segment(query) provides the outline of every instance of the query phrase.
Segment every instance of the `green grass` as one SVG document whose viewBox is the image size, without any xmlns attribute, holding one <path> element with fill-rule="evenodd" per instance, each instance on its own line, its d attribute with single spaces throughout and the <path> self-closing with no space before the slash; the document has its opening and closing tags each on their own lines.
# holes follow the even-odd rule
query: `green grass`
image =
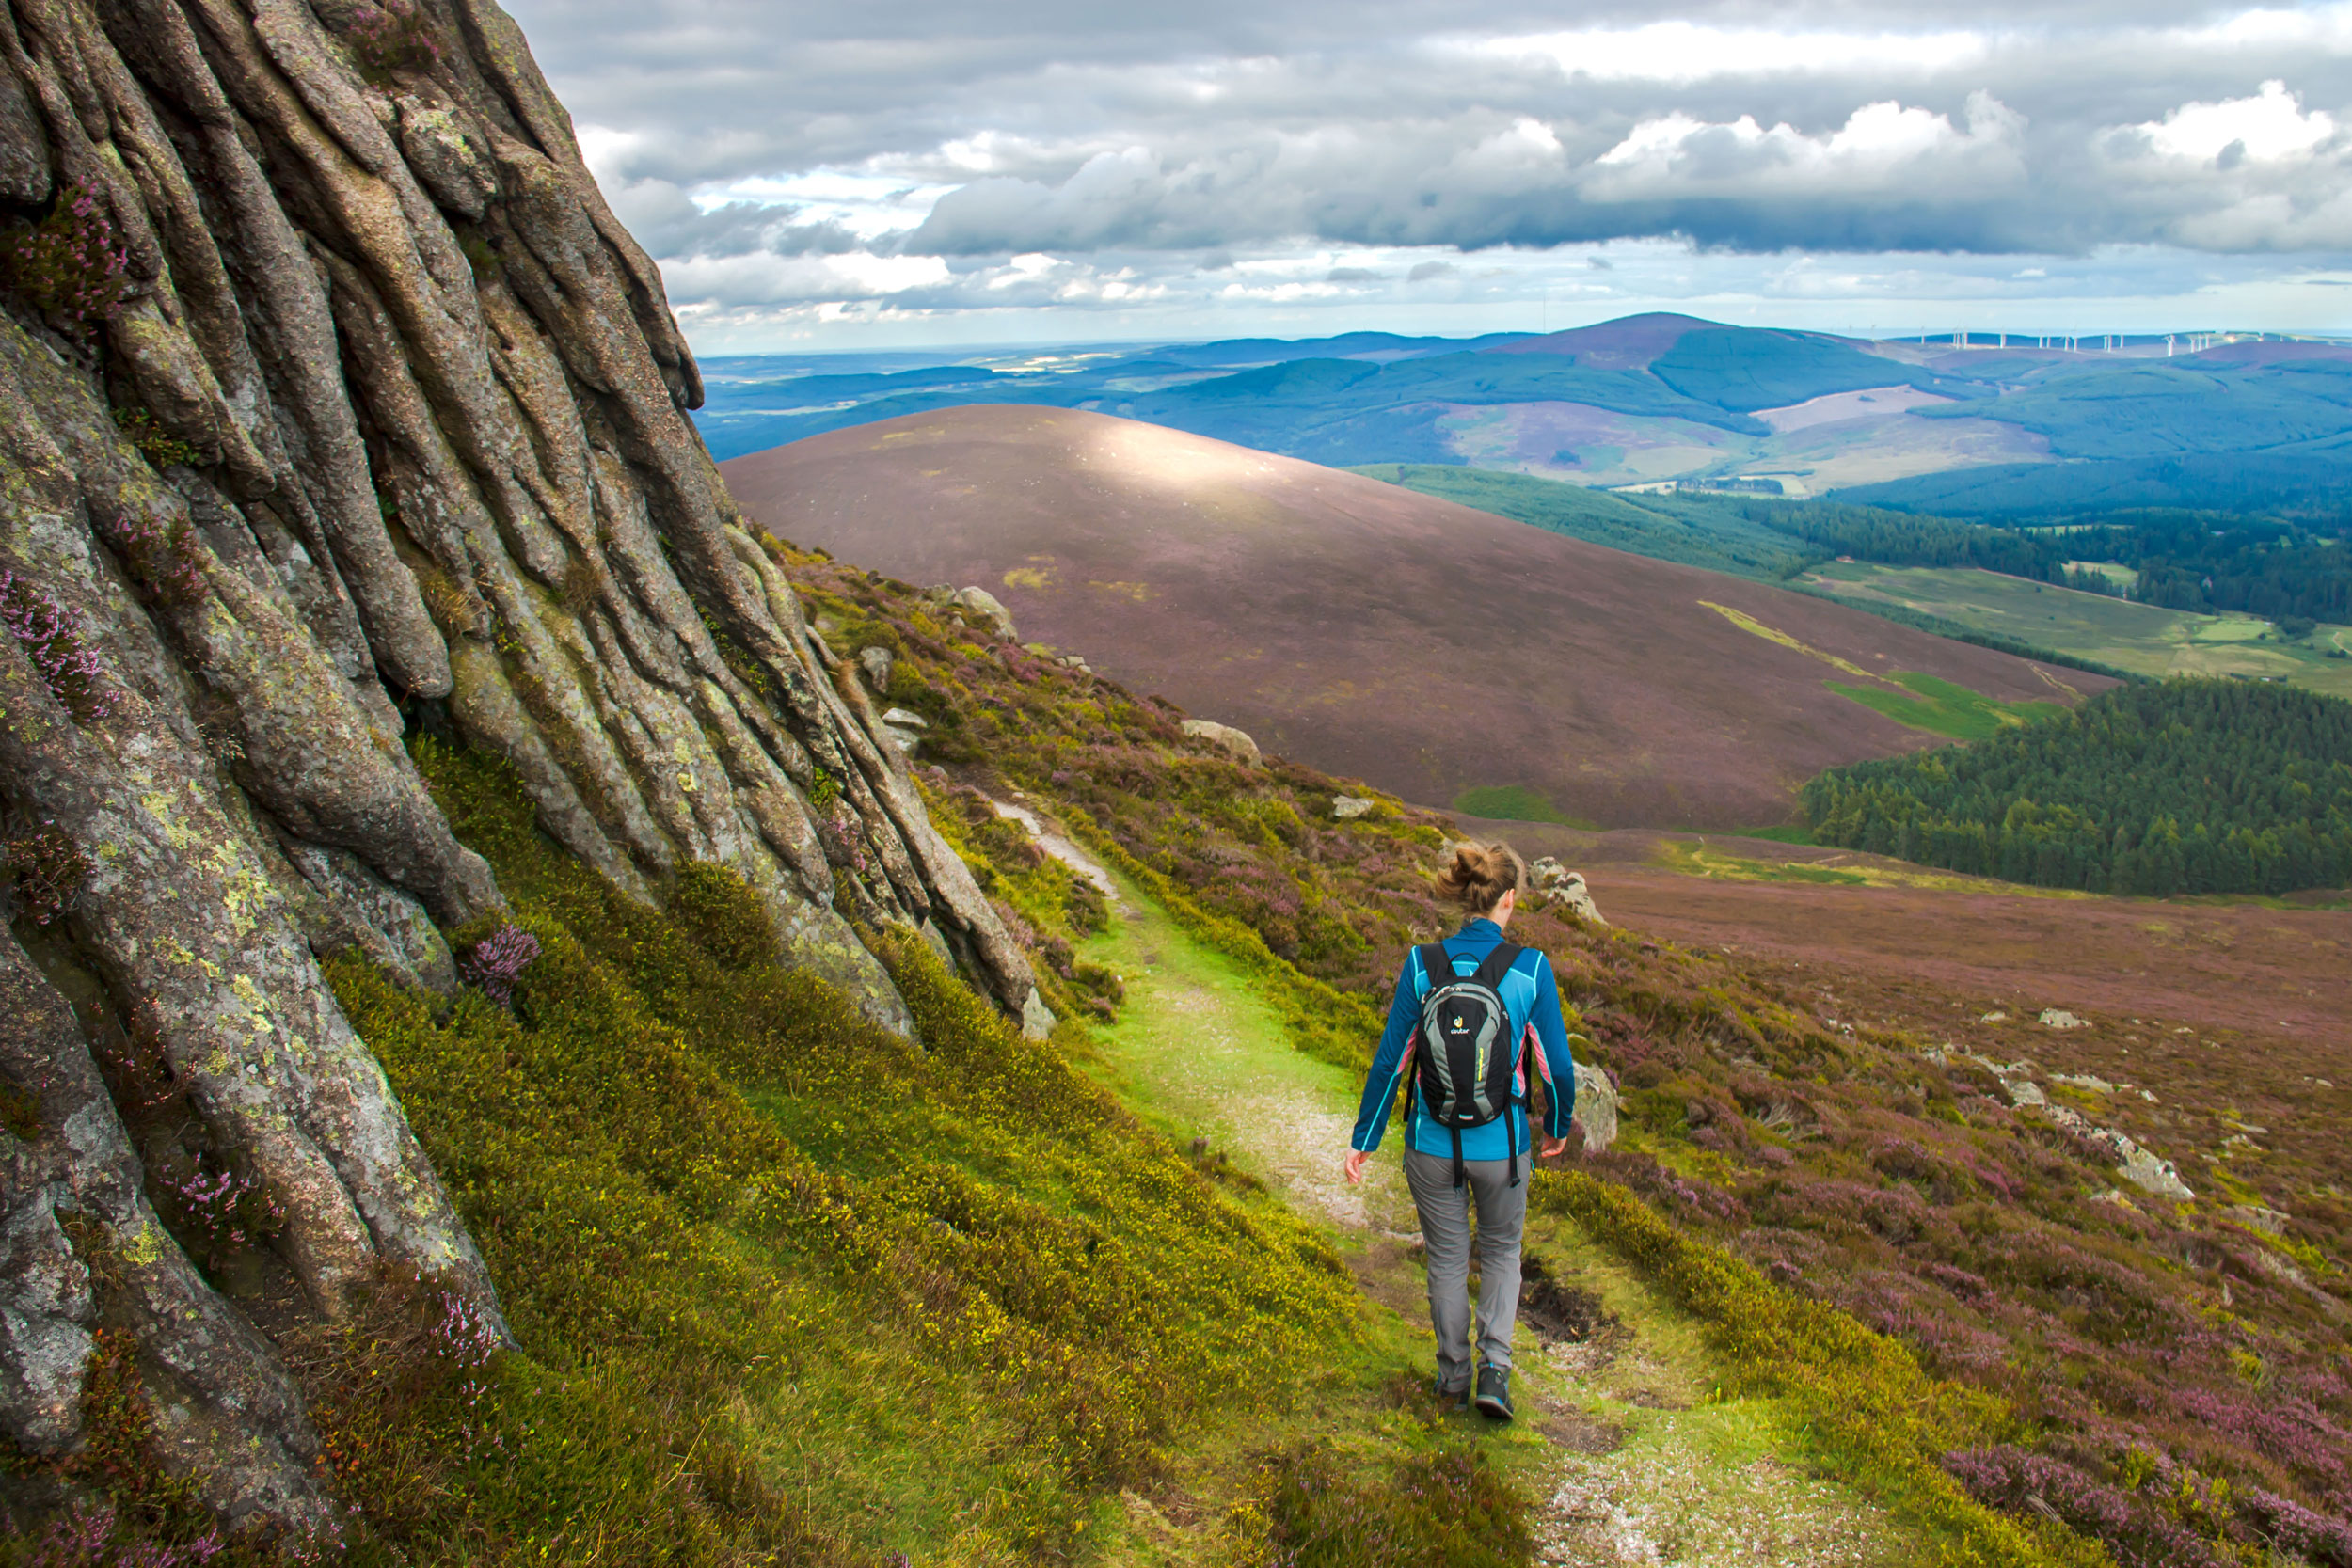
<svg viewBox="0 0 2352 1568">
<path fill-rule="evenodd" d="M 1473 786 L 1457 794 L 1451 802 L 1454 810 L 1472 816 L 1509 821 L 1550 822 L 1590 831 L 1597 826 L 1589 820 L 1561 815 L 1545 793 L 1525 785 Z"/>
<path fill-rule="evenodd" d="M 1711 850 L 1704 841 L 1694 844 L 1670 838 L 1660 840 L 1654 857 L 1656 863 L 1690 875 L 1742 881 L 1855 886 L 1869 885 L 1869 878 L 1855 871 L 1792 862 L 1768 863 Z"/>
<path fill-rule="evenodd" d="M 1735 836 L 1801 846 L 1812 846 L 1815 842 L 1810 829 L 1804 826 L 1780 825 L 1776 826 L 1739 830 Z"/>
<path fill-rule="evenodd" d="M 2291 642 L 2280 638 L 2269 623 L 2243 614 L 2201 615 L 1968 568 L 1908 568 L 1837 562 L 1814 568 L 1809 577 L 1851 603 L 1866 605 L 1873 599 L 1930 614 L 1978 630 L 2055 649 L 2142 675 L 2201 674 L 2274 678 L 2327 693 L 2352 697 L 2352 659 L 2329 659 L 2328 654 L 2348 629 L 2323 626 L 2307 638 Z"/>
<path fill-rule="evenodd" d="M 1832 681 L 1824 682 L 1832 689 L 1910 728 L 1962 741 L 1985 740 L 2000 731 L 2066 711 L 2060 704 L 2036 701 L 2003 703 L 1959 685 L 1922 673 L 1899 671 L 1891 678 L 1914 695 L 1906 696 L 1878 687 Z"/>
<path fill-rule="evenodd" d="M 1355 1291 L 1325 1242 L 1279 1209 L 1240 1206 L 1065 1062 L 1057 1046 L 1025 1041 L 912 938 L 875 937 L 918 1022 L 919 1046 L 880 1032 L 821 982 L 767 960 L 759 908 L 725 871 L 694 868 L 681 917 L 636 906 L 539 835 L 511 778 L 471 755 L 421 746 L 421 759 L 463 838 L 487 854 L 542 954 L 524 973 L 512 1013 L 470 991 L 447 1010 L 346 955 L 330 969 L 341 1001 L 379 1058 L 485 1255 L 516 1339 L 476 1407 L 437 1386 L 388 1402 L 366 1377 L 325 1399 L 322 1425 L 377 1543 L 426 1561 L 864 1561 L 898 1549 L 926 1560 L 1008 1563 L 1076 1552 L 1121 1489 L 1151 1485 L 1167 1448 L 1207 1422 L 1276 1408 L 1359 1336 Z"/>
</svg>

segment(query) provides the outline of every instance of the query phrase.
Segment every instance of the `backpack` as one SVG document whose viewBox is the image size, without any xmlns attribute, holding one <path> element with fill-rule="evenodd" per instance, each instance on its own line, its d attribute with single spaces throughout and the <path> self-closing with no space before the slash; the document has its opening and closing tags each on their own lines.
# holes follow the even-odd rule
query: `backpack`
<svg viewBox="0 0 2352 1568">
<path fill-rule="evenodd" d="M 1421 947 L 1422 966 L 1430 985 L 1422 1000 L 1421 1021 L 1414 1037 L 1414 1087 L 1423 1115 L 1454 1134 L 1454 1184 L 1460 1188 L 1466 1179 L 1460 1132 L 1489 1123 L 1527 1099 L 1517 1088 L 1520 1041 L 1513 1037 L 1507 1008 L 1498 990 L 1502 980 L 1525 949 L 1501 942 L 1468 978 L 1455 975 L 1451 956 L 1441 942 Z M 1510 1182 L 1515 1187 L 1519 1180 L 1515 1147 L 1511 1151 Z"/>
</svg>

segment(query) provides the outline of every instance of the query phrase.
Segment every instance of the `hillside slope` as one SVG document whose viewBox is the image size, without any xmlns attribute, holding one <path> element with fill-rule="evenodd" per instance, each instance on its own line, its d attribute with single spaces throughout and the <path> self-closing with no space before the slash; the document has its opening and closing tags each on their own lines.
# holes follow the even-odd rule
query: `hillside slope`
<svg viewBox="0 0 2352 1568">
<path fill-rule="evenodd" d="M 1175 432 L 1081 412 L 984 404 L 829 434 L 723 466 L 745 511 L 773 531 L 916 582 L 985 582 L 1008 603 L 1026 637 L 1082 655 L 1120 679 L 1248 731 L 1263 745 L 1427 802 L 1452 802 L 1468 791 L 1519 789 L 1561 816 L 1614 824 L 1738 825 L 1782 819 L 1802 781 L 1836 763 L 1907 751 L 1934 738 L 1865 705 L 1908 695 L 1885 677 L 1915 671 L 2007 703 L 2061 699 L 2102 684 L 1760 585 L 1592 546 L 1379 483 Z"/>
<path fill-rule="evenodd" d="M 1937 1527 L 1944 1550 L 1917 1560 L 2231 1568 L 2260 1560 L 2352 1566 L 2352 1387 L 2345 1384 L 2347 1205 L 2340 915 L 2043 895 L 1917 872 L 1887 886 L 1881 867 L 1770 866 L 1708 854 L 1708 880 L 1585 863 L 1612 928 L 1533 900 L 1510 934 L 1549 953 L 1577 1022 L 1579 1061 L 1605 1067 L 1621 1092 L 1616 1147 L 1537 1175 L 1533 1207 L 1565 1216 L 1703 1320 L 1728 1394 L 1769 1389 L 1814 1437 L 1817 1463 Z M 1180 713 L 1075 668 L 1043 666 L 979 624 L 857 567 L 781 551 L 846 667 L 894 655 L 876 692 L 928 717 L 930 787 L 1013 842 L 959 841 L 986 854 L 982 881 L 1009 898 L 1041 853 L 963 780 L 1066 827 L 1264 985 L 1308 1054 L 1359 1066 L 1402 948 L 1450 927 L 1429 875 L 1445 825 L 1390 801 L 1343 820 L 1334 796 L 1361 787 L 1279 759 L 1249 766 L 1179 733 Z M 1600 853 L 1589 834 L 1512 828 L 1520 848 Z M 1086 976 L 1082 957 L 1040 942 L 1041 974 Z M 1935 1499 L 1948 1482 L 2004 1517 L 1963 1516 Z"/>
</svg>

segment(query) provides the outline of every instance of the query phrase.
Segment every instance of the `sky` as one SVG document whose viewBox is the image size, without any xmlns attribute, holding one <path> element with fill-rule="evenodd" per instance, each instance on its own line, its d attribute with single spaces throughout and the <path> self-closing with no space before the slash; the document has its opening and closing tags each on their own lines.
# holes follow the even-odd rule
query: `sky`
<svg viewBox="0 0 2352 1568">
<path fill-rule="evenodd" d="M 607 198 L 660 263 L 674 309 L 702 355 L 1323 335 L 1362 329 L 1453 335 L 1565 328 L 1645 309 L 1861 334 L 2258 330 L 2352 333 L 2352 5 L 2205 7 L 2161 0 L 1657 5 L 1378 0 L 1196 0 L 1142 7 L 1087 0 L 507 0 L 573 119 Z"/>
</svg>

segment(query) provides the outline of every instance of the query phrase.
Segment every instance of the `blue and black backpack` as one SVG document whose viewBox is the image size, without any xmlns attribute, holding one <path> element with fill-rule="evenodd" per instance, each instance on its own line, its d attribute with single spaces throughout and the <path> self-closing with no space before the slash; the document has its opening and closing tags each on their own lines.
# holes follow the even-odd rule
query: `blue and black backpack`
<svg viewBox="0 0 2352 1568">
<path fill-rule="evenodd" d="M 1414 1091 L 1424 1115 L 1453 1134 L 1454 1186 L 1466 1180 L 1461 1136 L 1463 1131 L 1486 1125 L 1528 1100 L 1517 1087 L 1522 1041 L 1513 1036 L 1508 1011 L 1498 988 L 1525 949 L 1504 942 L 1488 954 L 1470 976 L 1457 976 L 1452 957 L 1441 942 L 1419 948 L 1425 985 L 1415 1042 Z M 1520 1180 L 1514 1139 L 1510 1159 L 1510 1182 L 1515 1187 Z"/>
</svg>

